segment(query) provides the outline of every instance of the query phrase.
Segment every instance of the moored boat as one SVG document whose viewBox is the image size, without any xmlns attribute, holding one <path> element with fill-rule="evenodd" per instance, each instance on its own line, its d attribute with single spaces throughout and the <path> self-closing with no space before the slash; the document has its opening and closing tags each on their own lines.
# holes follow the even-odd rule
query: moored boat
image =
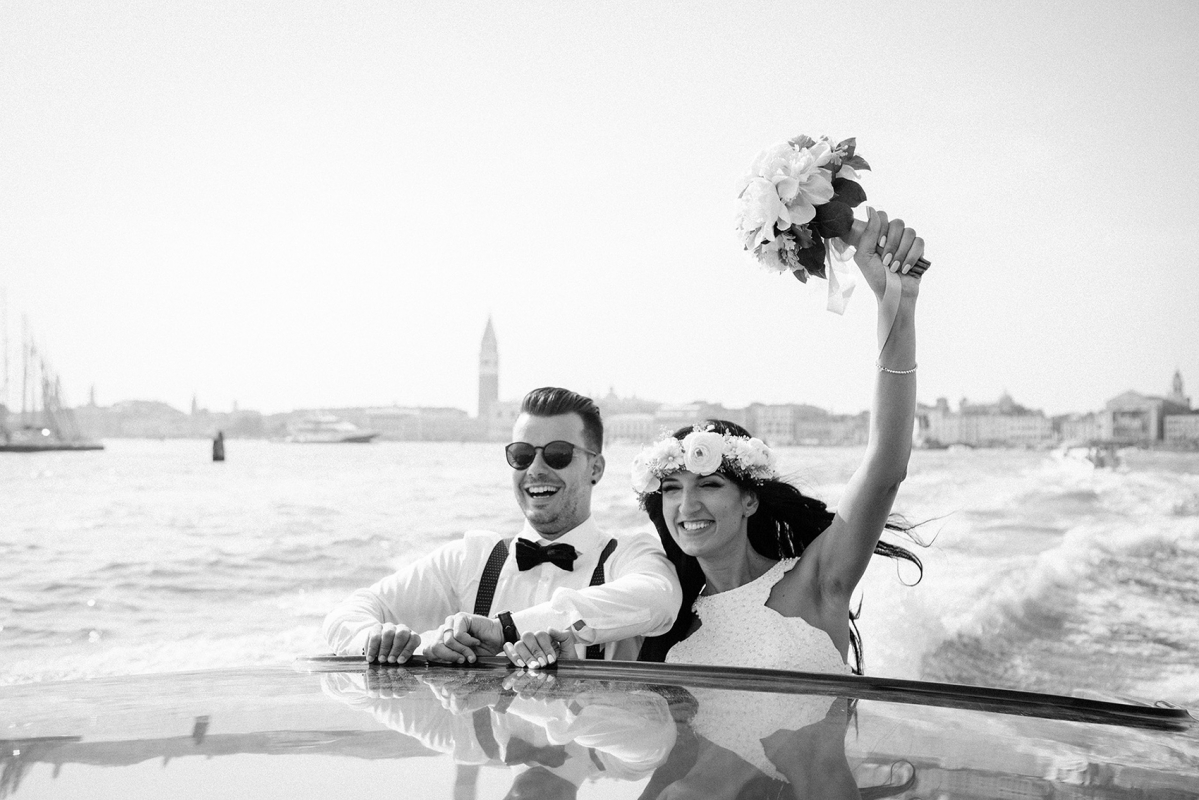
<svg viewBox="0 0 1199 800">
<path fill-rule="evenodd" d="M 355 443 L 368 443 L 381 434 L 377 432 L 365 430 L 351 422 L 339 419 L 331 414 L 311 414 L 288 426 L 289 433 L 283 440 L 291 443 L 322 444 Z"/>
</svg>

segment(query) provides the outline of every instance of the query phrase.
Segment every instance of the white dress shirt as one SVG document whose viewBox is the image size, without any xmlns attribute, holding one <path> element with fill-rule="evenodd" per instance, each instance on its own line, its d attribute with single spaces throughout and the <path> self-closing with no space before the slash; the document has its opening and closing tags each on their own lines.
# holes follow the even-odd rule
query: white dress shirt
<svg viewBox="0 0 1199 800">
<path fill-rule="evenodd" d="M 433 751 L 451 754 L 456 764 L 503 765 L 511 741 L 515 736 L 536 747 L 562 746 L 565 763 L 547 770 L 578 786 L 586 780 L 601 777 L 629 781 L 644 779 L 666 760 L 676 741 L 677 730 L 668 702 L 658 693 L 629 686 L 622 691 L 577 691 L 547 698 L 513 696 L 504 710 L 497 704 L 483 707 L 493 742 L 486 745 L 479 739 L 478 712 L 454 712 L 444 706 L 449 700 L 418 688 L 403 697 L 385 697 L 366 688 L 363 673 L 328 673 L 320 675 L 323 692 L 351 706 L 368 712 L 383 725 L 416 740 Z"/>
<path fill-rule="evenodd" d="M 646 533 L 604 535 L 590 518 L 552 542 L 574 545 L 578 555 L 571 572 L 545 562 L 521 573 L 516 563 L 514 540 L 498 579 L 489 615 L 509 611 L 519 632 L 569 628 L 579 621 L 585 624 L 575 633 L 583 644 L 604 643 L 606 659 L 635 660 L 643 637 L 662 634 L 671 628 L 681 603 L 681 593 L 676 574 L 656 536 Z M 447 616 L 462 611 L 473 612 L 482 572 L 500 535 L 490 531 L 476 530 L 414 561 L 368 588 L 355 591 L 326 617 L 322 633 L 338 655 L 361 655 L 371 627 L 380 623 L 404 624 L 421 635 L 423 651 Z M 602 586 L 588 586 L 600 555 L 610 537 L 619 543 L 604 565 L 606 580 Z M 548 543 L 527 522 L 517 536 L 542 544 Z"/>
</svg>

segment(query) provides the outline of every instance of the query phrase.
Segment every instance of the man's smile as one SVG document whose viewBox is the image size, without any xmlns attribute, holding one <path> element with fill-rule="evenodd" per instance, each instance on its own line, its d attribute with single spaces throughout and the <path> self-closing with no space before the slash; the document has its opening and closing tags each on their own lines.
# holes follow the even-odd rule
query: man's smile
<svg viewBox="0 0 1199 800">
<path fill-rule="evenodd" d="M 551 497 L 555 495 L 560 491 L 562 487 L 553 484 L 543 483 L 530 483 L 523 486 L 525 493 L 533 499 L 542 499 Z"/>
</svg>

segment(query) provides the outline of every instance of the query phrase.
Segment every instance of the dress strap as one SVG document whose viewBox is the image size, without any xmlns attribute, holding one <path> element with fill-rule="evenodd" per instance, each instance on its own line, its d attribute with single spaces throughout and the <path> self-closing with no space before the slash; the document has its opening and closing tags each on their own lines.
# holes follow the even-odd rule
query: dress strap
<svg viewBox="0 0 1199 800">
<path fill-rule="evenodd" d="M 763 604 L 768 600 L 770 594 L 774 587 L 793 566 L 798 562 L 798 558 L 787 558 L 779 561 L 756 580 L 746 586 L 752 586 L 757 599 Z"/>
</svg>

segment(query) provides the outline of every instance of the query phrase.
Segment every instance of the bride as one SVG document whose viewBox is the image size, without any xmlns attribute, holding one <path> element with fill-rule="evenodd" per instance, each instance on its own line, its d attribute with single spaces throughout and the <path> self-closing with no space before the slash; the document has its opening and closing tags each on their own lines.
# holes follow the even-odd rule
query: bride
<svg viewBox="0 0 1199 800">
<path fill-rule="evenodd" d="M 738 425 L 714 420 L 681 430 L 644 450 L 634 461 L 634 485 L 683 583 L 683 600 L 676 623 L 668 633 L 645 641 L 640 659 L 823 672 L 849 672 L 850 650 L 854 656 L 853 671 L 862 672 L 861 644 L 853 624 L 850 600 L 874 553 L 920 564 L 917 557 L 903 548 L 879 541 L 884 528 L 903 529 L 887 522 L 910 456 L 916 394 L 915 309 L 920 287 L 924 242 L 901 221 L 871 208 L 853 258 L 879 302 L 880 331 L 891 330 L 879 354 L 866 456 L 852 477 L 835 513 L 778 477 L 769 448 Z M 504 645 L 505 654 L 518 666 L 542 667 L 573 651 L 571 631 L 526 632 L 519 642 Z M 897 310 L 893 300 L 896 282 L 900 290 Z M 886 302 L 888 279 L 893 284 Z"/>
</svg>

